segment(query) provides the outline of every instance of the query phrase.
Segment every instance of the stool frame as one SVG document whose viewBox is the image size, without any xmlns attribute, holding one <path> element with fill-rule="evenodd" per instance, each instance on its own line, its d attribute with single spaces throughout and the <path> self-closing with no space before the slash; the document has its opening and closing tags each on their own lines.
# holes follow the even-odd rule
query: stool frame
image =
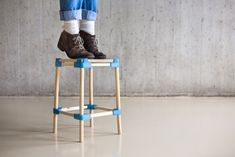
<svg viewBox="0 0 235 157">
<path fill-rule="evenodd" d="M 119 59 L 116 58 L 112 59 L 88 59 L 84 58 L 74 59 L 66 59 L 56 58 L 55 65 L 56 66 L 55 73 L 54 95 L 53 122 L 53 130 L 54 134 L 57 134 L 58 128 L 58 115 L 61 114 L 72 117 L 77 120 L 79 120 L 79 141 L 81 144 L 84 140 L 84 121 L 89 119 L 90 123 L 90 127 L 94 127 L 94 118 L 103 116 L 107 116 L 112 115 L 117 116 L 117 129 L 119 136 L 122 132 L 121 119 L 121 110 L 120 91 L 119 68 Z M 116 108 L 110 109 L 111 108 L 101 107 L 94 104 L 93 87 L 93 67 L 98 67 L 106 66 L 111 67 L 115 69 L 115 83 L 116 93 L 115 91 L 116 99 Z M 61 68 L 66 66 L 73 66 L 80 69 L 80 97 L 79 106 L 71 107 L 66 108 L 59 106 L 59 87 Z M 85 69 L 89 69 L 89 104 L 84 104 L 84 93 Z M 94 114 L 93 110 L 101 110 L 104 112 L 95 113 Z M 89 113 L 84 113 L 85 109 L 89 109 Z M 80 111 L 77 113 L 72 113 L 69 111 Z"/>
</svg>

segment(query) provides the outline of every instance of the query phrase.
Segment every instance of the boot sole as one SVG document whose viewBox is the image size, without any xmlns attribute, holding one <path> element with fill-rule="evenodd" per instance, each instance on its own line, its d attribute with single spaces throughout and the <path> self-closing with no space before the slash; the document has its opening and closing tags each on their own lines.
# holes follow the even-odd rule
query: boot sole
<svg viewBox="0 0 235 157">
<path fill-rule="evenodd" d="M 97 59 L 106 59 L 106 56 L 101 57 L 103 56 L 98 56 L 94 58 Z"/>
</svg>

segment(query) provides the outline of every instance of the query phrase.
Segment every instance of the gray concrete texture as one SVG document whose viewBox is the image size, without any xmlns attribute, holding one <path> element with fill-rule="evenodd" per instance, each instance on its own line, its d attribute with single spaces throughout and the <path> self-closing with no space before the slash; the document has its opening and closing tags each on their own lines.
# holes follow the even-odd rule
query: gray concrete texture
<svg viewBox="0 0 235 157">
<path fill-rule="evenodd" d="M 235 0 L 229 0 L 139 0 L 100 0 L 96 28 L 100 48 L 111 57 L 116 56 L 120 57 L 121 63 L 121 93 L 125 96 L 132 96 L 136 95 L 145 96 L 151 95 L 156 96 L 188 95 L 199 96 L 211 96 L 215 95 L 224 96 L 234 96 L 235 94 L 235 16 Z M 62 22 L 59 21 L 59 0 L 0 0 L 0 82 L 0 95 L 52 95 L 54 83 L 54 61 L 56 57 L 66 57 L 56 47 L 58 39 L 62 30 Z M 108 68 L 96 68 L 94 73 L 95 77 L 95 95 L 112 95 L 114 90 L 114 72 Z M 72 68 L 63 69 L 61 83 L 61 95 L 75 95 L 79 94 L 79 71 Z"/>
</svg>

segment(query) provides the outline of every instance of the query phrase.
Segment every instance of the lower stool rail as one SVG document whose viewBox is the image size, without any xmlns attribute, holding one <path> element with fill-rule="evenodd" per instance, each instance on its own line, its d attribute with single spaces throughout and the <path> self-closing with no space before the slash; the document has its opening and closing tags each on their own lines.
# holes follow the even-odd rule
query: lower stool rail
<svg viewBox="0 0 235 157">
<path fill-rule="evenodd" d="M 58 115 L 61 114 L 73 117 L 76 119 L 81 120 L 85 120 L 93 118 L 105 116 L 114 115 L 114 116 L 121 115 L 121 110 L 116 108 L 112 109 L 110 109 L 108 108 L 95 106 L 95 107 L 91 109 L 94 110 L 98 110 L 96 109 L 103 110 L 106 112 L 90 113 L 81 114 L 79 113 L 70 113 L 69 111 L 79 110 L 78 107 L 63 108 L 61 107 L 55 108 L 53 109 L 53 113 Z M 85 109 L 89 109 L 89 106 L 87 105 L 85 105 Z"/>
<path fill-rule="evenodd" d="M 112 109 L 104 107 L 95 106 L 95 110 L 96 109 L 107 111 L 112 111 Z"/>
<path fill-rule="evenodd" d="M 73 113 L 65 112 L 66 111 L 61 111 L 61 114 L 73 117 L 74 114 Z"/>
<path fill-rule="evenodd" d="M 113 112 L 111 111 L 107 111 L 105 112 L 95 113 L 91 114 L 91 118 L 101 117 L 104 116 L 108 116 L 113 115 Z"/>
</svg>

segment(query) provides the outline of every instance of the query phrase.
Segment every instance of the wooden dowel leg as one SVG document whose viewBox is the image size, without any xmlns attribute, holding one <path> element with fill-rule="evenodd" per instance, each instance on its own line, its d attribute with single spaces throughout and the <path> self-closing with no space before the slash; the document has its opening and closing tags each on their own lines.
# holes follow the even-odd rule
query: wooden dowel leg
<svg viewBox="0 0 235 157">
<path fill-rule="evenodd" d="M 57 66 L 56 68 L 55 78 L 54 93 L 54 108 L 58 108 L 59 98 L 59 82 L 60 74 L 60 70 Z M 57 134 L 58 116 L 59 115 L 54 114 L 53 119 L 53 130 L 54 134 Z"/>
<path fill-rule="evenodd" d="M 89 71 L 89 104 L 93 104 L 94 103 L 93 94 L 93 68 L 90 68 Z M 90 127 L 93 127 L 94 125 L 94 120 L 92 117 L 90 120 Z M 90 112 L 91 115 L 93 112 L 93 110 L 88 111 Z"/>
<path fill-rule="evenodd" d="M 119 72 L 119 67 L 116 67 L 115 70 L 115 77 L 116 93 L 116 107 L 119 109 L 121 109 L 120 94 L 120 87 Z M 117 122 L 118 134 L 122 134 L 121 119 L 121 115 L 118 115 L 117 118 Z"/>
<path fill-rule="evenodd" d="M 83 115 L 84 113 L 84 68 L 80 68 L 80 114 Z M 81 144 L 84 140 L 84 122 L 85 121 L 81 120 L 79 121 L 80 125 L 79 127 L 80 127 L 79 132 L 80 136 L 79 134 L 79 141 Z"/>
</svg>

